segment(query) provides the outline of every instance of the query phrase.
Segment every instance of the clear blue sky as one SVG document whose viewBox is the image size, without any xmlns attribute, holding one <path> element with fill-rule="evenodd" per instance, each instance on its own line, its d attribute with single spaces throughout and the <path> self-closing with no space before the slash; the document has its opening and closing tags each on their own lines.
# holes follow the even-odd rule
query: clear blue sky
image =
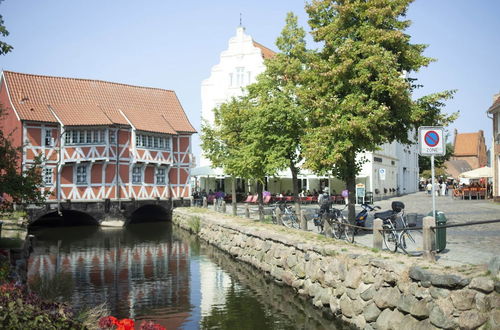
<svg viewBox="0 0 500 330">
<path fill-rule="evenodd" d="M 0 12 L 11 35 L 4 40 L 14 46 L 14 51 L 0 58 L 1 69 L 26 73 L 105 80 L 175 90 L 191 122 L 199 130 L 201 113 L 200 82 L 209 76 L 211 67 L 219 62 L 219 52 L 226 49 L 228 40 L 234 34 L 239 22 L 239 13 L 243 13 L 243 24 L 255 40 L 275 50 L 274 43 L 283 26 L 286 13 L 291 10 L 298 16 L 302 25 L 308 30 L 304 1 L 298 0 L 221 0 L 205 1 L 201 0 L 183 1 L 157 0 L 140 1 L 120 0 L 5 0 L 0 5 Z M 438 60 L 420 72 L 418 76 L 424 87 L 414 95 L 418 96 L 447 89 L 457 89 L 456 98 L 448 103 L 446 111 L 452 112 L 460 110 L 460 117 L 449 129 L 457 128 L 461 132 L 485 131 L 487 146 L 491 146 L 492 124 L 485 112 L 492 103 L 492 96 L 500 90 L 500 1 L 490 0 L 417 0 L 410 7 L 407 17 L 414 22 L 408 31 L 414 43 L 424 43 L 430 45 L 425 54 Z M 192 148 L 198 159 L 200 151 L 196 137 Z"/>
</svg>

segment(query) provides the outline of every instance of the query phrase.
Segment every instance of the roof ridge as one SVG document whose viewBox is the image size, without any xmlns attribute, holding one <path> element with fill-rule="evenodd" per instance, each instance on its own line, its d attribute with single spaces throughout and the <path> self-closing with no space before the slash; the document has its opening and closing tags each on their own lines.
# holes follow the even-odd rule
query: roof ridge
<svg viewBox="0 0 500 330">
<path fill-rule="evenodd" d="M 253 42 L 254 43 L 260 46 L 261 47 L 262 47 L 274 53 L 274 54 L 278 53 L 274 51 L 268 47 L 263 45 L 263 44 L 260 43 L 254 40 L 252 40 Z"/>
<path fill-rule="evenodd" d="M 84 78 L 67 77 L 55 76 L 35 74 L 31 74 L 19 72 L 16 72 L 8 70 L 4 70 L 2 71 L 8 73 L 12 74 L 29 76 L 34 77 L 50 78 L 70 80 L 82 81 L 103 83 L 117 85 L 139 88 L 155 90 L 170 92 L 175 93 L 174 91 L 170 89 L 166 89 L 155 87 L 144 86 L 134 85 L 116 82 L 96 79 Z"/>
</svg>

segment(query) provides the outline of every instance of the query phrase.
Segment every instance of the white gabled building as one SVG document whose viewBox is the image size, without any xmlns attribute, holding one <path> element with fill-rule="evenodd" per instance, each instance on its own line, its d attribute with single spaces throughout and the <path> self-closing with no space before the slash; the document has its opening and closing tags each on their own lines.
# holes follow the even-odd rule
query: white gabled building
<svg viewBox="0 0 500 330">
<path fill-rule="evenodd" d="M 220 62 L 212 67 L 209 77 L 201 83 L 202 119 L 212 124 L 214 119 L 213 109 L 232 98 L 244 95 L 243 87 L 256 81 L 256 77 L 265 70 L 264 59 L 272 57 L 275 53 L 268 48 L 254 41 L 251 36 L 245 33 L 245 29 L 240 26 L 236 29 L 236 35 L 230 38 L 228 48 L 221 53 Z M 389 144 L 384 144 L 377 152 L 366 152 L 358 157 L 364 156 L 367 160 L 358 176 L 357 183 L 365 185 L 366 191 L 373 192 L 375 199 L 399 193 L 410 193 L 418 190 L 418 158 L 416 146 L 406 146 L 396 142 Z M 220 169 L 211 169 L 209 160 L 200 155 L 200 166 L 192 171 L 192 175 L 201 181 L 196 182 L 199 188 L 206 191 L 223 189 L 228 193 L 230 189 L 230 180 L 226 180 Z M 332 192 L 340 193 L 345 187 L 344 183 L 336 179 L 325 177 L 318 177 L 304 171 L 299 176 L 301 190 L 322 191 L 323 187 L 328 186 Z M 292 190 L 291 175 L 282 174 L 280 178 L 270 179 L 266 188 L 271 192 L 276 193 Z M 247 190 L 243 182 L 238 181 L 239 190 Z"/>
</svg>

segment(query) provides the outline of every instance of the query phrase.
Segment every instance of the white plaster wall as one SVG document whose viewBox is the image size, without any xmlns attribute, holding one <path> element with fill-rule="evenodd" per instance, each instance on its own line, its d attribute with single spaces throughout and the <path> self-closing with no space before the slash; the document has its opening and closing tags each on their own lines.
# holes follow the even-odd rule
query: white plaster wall
<svg viewBox="0 0 500 330">
<path fill-rule="evenodd" d="M 245 33 L 243 26 L 236 29 L 236 35 L 229 39 L 228 49 L 223 51 L 220 56 L 220 62 L 212 67 L 210 77 L 202 82 L 201 87 L 202 115 L 202 119 L 212 124 L 214 119 L 213 109 L 233 97 L 241 96 L 243 93 L 242 87 L 247 85 L 256 81 L 256 76 L 264 71 L 265 69 L 261 50 L 253 45 L 253 40 L 251 36 Z M 237 77 L 236 68 L 243 68 L 243 80 L 238 84 L 236 84 Z M 210 165 L 209 160 L 202 156 L 200 158 L 200 166 Z M 231 86 L 231 75 L 235 83 Z"/>
</svg>

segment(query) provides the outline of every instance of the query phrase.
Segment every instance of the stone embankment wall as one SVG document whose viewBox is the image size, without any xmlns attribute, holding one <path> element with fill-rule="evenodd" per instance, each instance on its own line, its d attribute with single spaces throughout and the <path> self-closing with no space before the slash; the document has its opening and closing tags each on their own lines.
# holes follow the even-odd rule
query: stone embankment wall
<svg viewBox="0 0 500 330">
<path fill-rule="evenodd" d="M 227 252 L 239 260 L 246 262 L 267 273 L 277 281 L 282 282 L 296 289 L 300 294 L 309 296 L 316 307 L 329 309 L 343 320 L 363 329 L 477 329 L 500 329 L 500 279 L 488 273 L 484 267 L 467 266 L 455 268 L 448 268 L 413 257 L 383 252 L 324 238 L 319 235 L 233 217 L 202 209 L 176 208 L 173 212 L 173 222 L 178 225 L 197 234 L 201 238 Z"/>
</svg>

